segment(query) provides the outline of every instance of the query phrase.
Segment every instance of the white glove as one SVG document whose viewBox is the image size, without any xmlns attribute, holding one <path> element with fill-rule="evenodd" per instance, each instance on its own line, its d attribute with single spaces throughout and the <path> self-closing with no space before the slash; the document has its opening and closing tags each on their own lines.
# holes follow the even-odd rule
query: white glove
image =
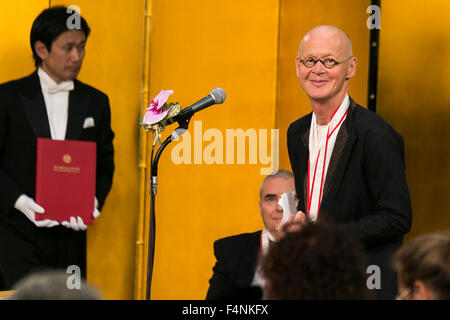
<svg viewBox="0 0 450 320">
<path fill-rule="evenodd" d="M 65 221 L 61 222 L 62 225 L 68 228 L 72 229 L 76 231 L 84 231 L 87 229 L 87 225 L 83 222 L 82 218 L 78 216 L 79 217 L 70 217 L 70 221 Z M 94 219 L 98 217 L 100 213 L 97 208 L 98 208 L 98 201 L 96 197 L 95 198 L 93 215 Z"/>
<path fill-rule="evenodd" d="M 93 215 L 94 219 L 95 219 L 99 217 L 100 213 L 98 210 L 98 206 L 99 204 L 97 199 L 95 196 L 94 209 Z"/>
<path fill-rule="evenodd" d="M 33 199 L 29 197 L 23 194 L 15 201 L 14 208 L 21 212 L 32 222 L 38 227 L 45 227 L 49 228 L 60 224 L 58 221 L 48 219 L 42 220 L 35 220 L 35 214 L 42 214 L 46 211 L 42 207 L 35 203 Z"/>
<path fill-rule="evenodd" d="M 87 225 L 85 225 L 81 217 L 72 217 L 74 216 L 70 217 L 70 222 L 66 221 L 61 222 L 62 225 L 67 228 L 72 229 L 75 231 L 83 231 L 87 229 Z"/>
</svg>

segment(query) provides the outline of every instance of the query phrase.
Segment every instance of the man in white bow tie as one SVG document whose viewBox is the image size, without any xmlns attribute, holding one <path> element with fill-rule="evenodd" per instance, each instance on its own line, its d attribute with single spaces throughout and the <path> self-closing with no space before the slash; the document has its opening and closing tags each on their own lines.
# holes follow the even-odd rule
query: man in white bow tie
<svg viewBox="0 0 450 320">
<path fill-rule="evenodd" d="M 86 255 L 86 225 L 80 217 L 75 216 L 61 223 L 51 220 L 36 220 L 35 216 L 44 213 L 45 209 L 40 206 L 34 201 L 36 168 L 36 141 L 38 137 L 60 140 L 77 140 L 97 142 L 96 195 L 92 201 L 95 205 L 93 213 L 94 218 L 98 217 L 111 187 L 114 169 L 114 153 L 113 142 L 114 134 L 110 126 L 110 110 L 108 97 L 103 93 L 77 80 L 85 54 L 85 46 L 90 29 L 85 19 L 80 16 L 80 25 L 73 28 L 66 22 L 74 13 L 65 7 L 53 7 L 43 11 L 34 21 L 30 35 L 30 43 L 37 70 L 29 76 L 0 85 L 0 285 L 3 280 L 3 289 L 9 289 L 19 280 L 29 273 L 39 269 L 52 268 L 66 269 L 71 265 L 78 265 L 85 277 Z"/>
</svg>

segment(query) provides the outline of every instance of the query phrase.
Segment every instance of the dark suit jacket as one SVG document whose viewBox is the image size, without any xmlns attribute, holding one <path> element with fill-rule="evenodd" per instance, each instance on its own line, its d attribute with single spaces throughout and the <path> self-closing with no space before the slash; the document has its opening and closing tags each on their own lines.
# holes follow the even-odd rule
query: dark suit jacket
<svg viewBox="0 0 450 320">
<path fill-rule="evenodd" d="M 25 194 L 34 199 L 35 195 L 35 184 L 36 142 L 37 137 L 51 138 L 50 128 L 43 96 L 38 75 L 35 71 L 29 76 L 0 85 L 0 223 L 13 227 L 17 231 L 33 240 L 34 236 L 40 232 L 48 232 L 42 228 L 37 228 L 24 215 L 13 208 L 15 202 L 21 194 Z M 112 184 L 114 165 L 113 132 L 110 127 L 110 110 L 108 97 L 101 92 L 74 79 L 74 89 L 69 95 L 68 121 L 66 135 L 66 140 L 77 140 L 92 141 L 97 143 L 96 196 L 99 202 L 99 210 L 101 209 Z M 83 129 L 84 120 L 88 117 L 92 117 L 95 123 L 94 127 Z"/>
<path fill-rule="evenodd" d="M 260 239 L 261 231 L 256 232 L 241 234 L 220 239 L 214 242 L 214 253 L 217 261 L 213 269 L 213 277 L 209 280 L 210 284 L 207 294 L 206 299 L 219 299 L 225 297 L 230 297 L 231 293 L 235 293 L 242 289 L 247 289 L 250 287 L 255 274 L 256 266 L 258 259 L 258 255 L 260 248 Z"/>
<path fill-rule="evenodd" d="M 348 114 L 339 131 L 331 158 L 324 186 L 324 191 L 318 219 L 325 219 L 334 222 L 361 241 L 365 245 L 368 263 L 378 265 L 381 270 L 381 289 L 378 293 L 378 298 L 393 298 L 396 290 L 396 280 L 391 264 L 392 254 L 401 246 L 403 235 L 410 231 L 412 217 L 409 193 L 406 181 L 403 138 L 380 117 L 374 113 L 358 105 L 351 98 Z M 291 124 L 287 133 L 288 150 L 295 181 L 297 195 L 299 199 L 298 209 L 306 213 L 306 191 L 309 150 L 309 135 L 312 112 Z"/>
</svg>

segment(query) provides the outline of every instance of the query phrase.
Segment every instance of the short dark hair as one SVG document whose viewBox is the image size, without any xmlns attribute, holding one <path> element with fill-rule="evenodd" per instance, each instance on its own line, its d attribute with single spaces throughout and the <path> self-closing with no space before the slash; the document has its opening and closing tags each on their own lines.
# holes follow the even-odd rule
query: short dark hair
<svg viewBox="0 0 450 320">
<path fill-rule="evenodd" d="M 30 43 L 33 54 L 33 58 L 35 62 L 35 66 L 38 67 L 42 62 L 42 61 L 35 51 L 34 46 L 37 41 L 40 41 L 44 43 L 48 51 L 50 51 L 53 43 L 61 34 L 67 31 L 73 30 L 68 28 L 68 19 L 75 13 L 64 6 L 55 6 L 50 8 L 43 10 L 34 21 L 30 33 Z M 90 33 L 90 29 L 85 19 L 80 16 L 80 30 L 84 32 L 86 39 L 87 39 Z"/>
<path fill-rule="evenodd" d="M 262 262 L 262 268 L 266 283 L 266 294 L 268 299 L 304 299 L 308 300 L 323 299 L 327 300 L 346 299 L 366 299 L 370 297 L 366 284 L 364 269 L 365 262 L 362 244 L 354 238 L 335 226 L 323 222 L 305 224 L 299 231 L 287 232 L 285 236 L 273 244 Z"/>
</svg>

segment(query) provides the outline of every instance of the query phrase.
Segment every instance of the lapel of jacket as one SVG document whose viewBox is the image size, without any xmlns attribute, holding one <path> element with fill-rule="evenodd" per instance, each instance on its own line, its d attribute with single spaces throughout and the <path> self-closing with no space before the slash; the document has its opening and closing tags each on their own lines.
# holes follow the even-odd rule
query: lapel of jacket
<svg viewBox="0 0 450 320">
<path fill-rule="evenodd" d="M 85 91 L 82 85 L 78 80 L 74 80 L 74 90 L 70 91 L 69 98 L 68 116 L 68 120 L 65 139 L 70 140 L 77 140 L 79 137 L 83 128 L 83 122 L 87 113 L 89 99 L 89 95 L 85 94 Z"/>
<path fill-rule="evenodd" d="M 251 237 L 248 242 L 246 250 L 247 254 L 241 258 L 243 258 L 240 263 L 239 271 L 242 272 L 243 279 L 250 285 L 252 282 L 254 277 L 258 262 L 260 253 L 260 245 L 261 231 L 251 234 Z"/>
<path fill-rule="evenodd" d="M 307 119 L 310 121 L 308 121 L 309 125 L 307 129 L 301 137 L 304 150 L 302 151 L 304 152 L 303 156 L 305 160 L 301 162 L 306 166 L 302 168 L 303 172 L 306 172 L 303 183 L 303 197 L 305 206 L 302 211 L 306 213 L 307 212 L 308 184 L 308 178 L 309 150 L 309 139 L 311 123 L 311 119 Z M 311 113 L 311 117 L 312 119 L 312 115 Z M 305 156 L 304 154 L 306 154 L 306 158 Z"/>
<path fill-rule="evenodd" d="M 28 77 L 24 78 L 19 88 L 19 98 L 26 116 L 36 136 L 36 137 L 51 138 L 49 122 L 44 99 L 39 79 L 36 71 Z"/>
<path fill-rule="evenodd" d="M 353 146 L 356 140 L 356 137 L 352 123 L 353 115 L 356 105 L 356 104 L 350 97 L 350 103 L 347 117 L 339 130 L 336 141 L 330 161 L 324 186 L 324 192 L 319 213 L 319 218 L 326 218 L 335 200 L 336 194 L 344 175 L 347 164 L 350 158 Z"/>
<path fill-rule="evenodd" d="M 309 134 L 311 121 L 312 117 L 312 112 L 311 114 L 306 115 L 302 121 L 298 126 L 294 132 L 294 136 L 295 146 L 293 149 L 294 154 L 296 163 L 290 166 L 297 169 L 301 177 L 304 172 L 304 181 L 300 181 L 296 182 L 296 190 L 298 199 L 303 199 L 303 202 L 299 201 L 299 205 L 297 209 L 306 212 L 307 196 L 307 176 L 309 153 Z M 297 187 L 302 186 L 302 189 Z"/>
</svg>

